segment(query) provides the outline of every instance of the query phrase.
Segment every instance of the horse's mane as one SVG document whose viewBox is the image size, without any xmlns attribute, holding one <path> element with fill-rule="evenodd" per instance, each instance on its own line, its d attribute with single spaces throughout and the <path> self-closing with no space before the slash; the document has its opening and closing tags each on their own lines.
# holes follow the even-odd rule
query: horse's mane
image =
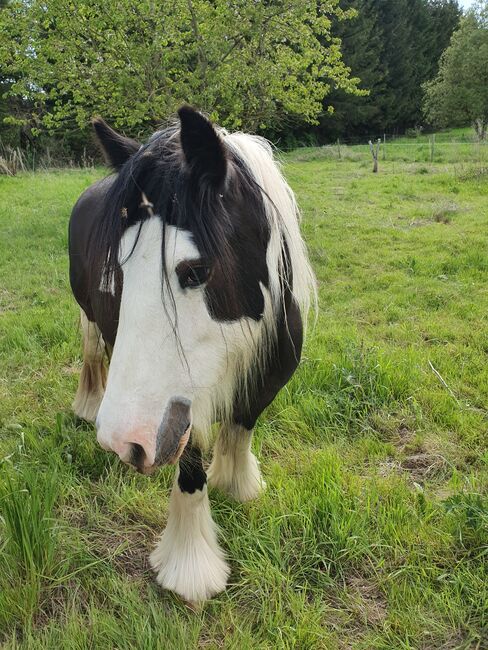
<svg viewBox="0 0 488 650">
<path fill-rule="evenodd" d="M 278 307 L 282 300 L 283 282 L 288 264 L 291 270 L 292 286 L 288 287 L 299 306 L 305 323 L 312 303 L 315 309 L 317 305 L 316 280 L 308 259 L 306 248 L 299 229 L 301 217 L 293 192 L 281 173 L 280 166 L 274 157 L 271 143 L 262 137 L 243 133 L 228 134 L 224 132 L 224 141 L 245 164 L 254 181 L 261 191 L 270 233 L 270 241 L 267 258 L 274 304 Z"/>
</svg>

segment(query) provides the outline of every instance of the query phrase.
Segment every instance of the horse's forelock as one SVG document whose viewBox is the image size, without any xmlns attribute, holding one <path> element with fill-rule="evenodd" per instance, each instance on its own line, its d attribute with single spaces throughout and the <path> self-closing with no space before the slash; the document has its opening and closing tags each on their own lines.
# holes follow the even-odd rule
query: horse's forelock
<svg viewBox="0 0 488 650">
<path fill-rule="evenodd" d="M 204 178 L 197 184 L 185 165 L 179 134 L 179 127 L 175 124 L 154 134 L 125 164 L 114 179 L 105 201 L 104 216 L 94 237 L 93 257 L 105 260 L 104 280 L 107 284 L 111 283 L 119 263 L 118 256 L 120 240 L 127 227 L 143 221 L 148 217 L 147 209 L 141 205 L 143 192 L 147 197 L 161 221 L 192 232 L 194 239 L 203 256 L 219 260 L 221 264 L 230 274 L 235 266 L 232 256 L 237 251 L 230 244 L 230 240 L 239 236 L 235 231 L 238 224 L 232 212 L 239 197 L 243 197 L 253 213 L 250 218 L 259 221 L 262 204 L 261 190 L 243 160 L 230 150 L 230 162 L 227 181 L 221 189 Z"/>
</svg>

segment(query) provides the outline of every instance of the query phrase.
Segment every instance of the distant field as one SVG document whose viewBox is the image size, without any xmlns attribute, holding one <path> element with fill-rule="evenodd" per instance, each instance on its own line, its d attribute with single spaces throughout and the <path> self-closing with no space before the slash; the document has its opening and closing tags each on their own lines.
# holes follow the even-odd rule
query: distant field
<svg viewBox="0 0 488 650">
<path fill-rule="evenodd" d="M 379 159 L 380 167 L 383 160 L 393 163 L 448 163 L 452 165 L 452 171 L 457 174 L 462 174 L 466 167 L 475 164 L 484 169 L 488 166 L 488 140 L 481 142 L 477 140 L 473 130 L 465 128 L 451 130 L 428 135 L 420 133 L 416 136 L 394 137 L 390 135 L 381 135 L 371 136 L 372 143 L 376 144 L 380 139 Z M 323 158 L 341 161 L 351 161 L 367 166 L 372 161 L 368 137 L 360 138 L 356 137 L 351 139 L 339 139 L 336 143 L 319 147 L 303 147 L 292 152 L 293 159 L 300 161 L 307 161 Z M 390 173 L 402 173 L 396 164 L 386 167 Z"/>
<path fill-rule="evenodd" d="M 268 487 L 262 499 L 242 506 L 213 491 L 210 500 L 233 570 L 228 591 L 196 613 L 156 585 L 146 563 L 147 553 L 164 526 L 172 469 L 150 478 L 138 476 L 97 446 L 92 427 L 76 420 L 70 411 L 81 363 L 77 308 L 68 288 L 66 230 L 71 207 L 82 190 L 106 172 L 96 169 L 0 177 L 0 645 L 5 648 L 283 649 L 444 650 L 488 648 L 488 147 L 467 143 L 454 147 L 437 143 L 432 164 L 426 136 L 380 152 L 380 173 L 373 176 L 367 147 L 306 148 L 284 155 L 285 170 L 304 212 L 303 229 L 320 285 L 320 314 L 309 336 L 301 369 L 259 422 L 254 443 Z"/>
</svg>

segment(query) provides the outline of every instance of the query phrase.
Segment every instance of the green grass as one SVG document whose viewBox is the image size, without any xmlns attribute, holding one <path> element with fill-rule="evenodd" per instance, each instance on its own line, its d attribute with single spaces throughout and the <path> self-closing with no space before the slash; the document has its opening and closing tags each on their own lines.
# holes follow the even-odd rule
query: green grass
<svg viewBox="0 0 488 650">
<path fill-rule="evenodd" d="M 136 475 L 97 446 L 92 427 L 76 420 L 70 411 L 81 363 L 77 308 L 68 288 L 66 231 L 70 210 L 80 192 L 103 174 L 102 170 L 64 171 L 0 179 L 0 645 L 5 648 L 80 648 L 379 649 L 485 648 L 488 642 L 488 453 L 486 445 L 488 425 L 488 149 L 466 144 L 453 161 L 452 147 L 439 148 L 434 164 L 407 146 L 388 151 L 377 176 L 372 174 L 368 151 L 342 147 L 341 158 L 331 148 L 303 149 L 285 155 L 285 169 L 304 212 L 303 228 L 320 285 L 320 314 L 307 344 L 301 369 L 259 422 L 254 443 L 269 488 L 260 500 L 242 506 L 213 491 L 210 502 L 233 568 L 228 591 L 194 612 L 172 595 L 157 588 L 147 564 L 147 554 L 164 525 L 172 471 L 169 467 L 153 478 Z"/>
</svg>

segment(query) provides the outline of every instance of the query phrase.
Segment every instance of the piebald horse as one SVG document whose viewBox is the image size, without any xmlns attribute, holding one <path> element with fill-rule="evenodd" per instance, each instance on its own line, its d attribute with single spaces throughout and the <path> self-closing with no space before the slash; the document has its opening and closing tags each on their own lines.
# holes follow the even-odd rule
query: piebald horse
<svg viewBox="0 0 488 650">
<path fill-rule="evenodd" d="M 181 107 L 178 122 L 153 134 L 145 145 L 114 132 L 101 118 L 94 121 L 95 132 L 114 174 L 90 186 L 75 203 L 69 226 L 70 283 L 80 308 L 84 349 L 82 370 L 73 407 L 77 416 L 96 423 L 98 444 L 145 474 L 167 463 L 178 463 L 165 532 L 149 558 L 159 584 L 192 602 L 205 600 L 225 589 L 230 569 L 219 543 L 208 500 L 206 481 L 242 502 L 256 497 L 265 485 L 250 444 L 256 420 L 294 373 L 300 359 L 305 318 L 316 286 L 299 228 L 299 214 L 293 193 L 281 174 L 268 142 L 257 136 L 220 130 L 192 107 Z M 201 459 L 214 423 L 221 423 L 210 466 L 206 472 Z"/>
</svg>

